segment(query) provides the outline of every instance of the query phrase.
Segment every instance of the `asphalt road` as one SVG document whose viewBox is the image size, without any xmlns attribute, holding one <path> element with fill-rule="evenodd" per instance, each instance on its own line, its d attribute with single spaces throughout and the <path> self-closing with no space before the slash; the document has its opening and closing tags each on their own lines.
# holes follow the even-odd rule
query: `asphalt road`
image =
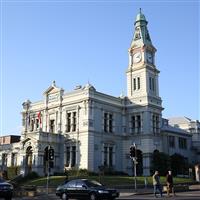
<svg viewBox="0 0 200 200">
<path fill-rule="evenodd" d="M 175 197 L 167 197 L 165 193 L 161 199 L 160 197 L 156 198 L 151 194 L 145 195 L 132 195 L 124 197 L 120 197 L 115 200 L 131 200 L 129 199 L 135 200 L 155 200 L 155 199 L 159 200 L 163 199 L 164 200 L 200 200 L 200 191 L 188 191 L 190 192 L 185 192 L 177 193 Z M 43 195 L 35 197 L 29 197 L 17 198 L 13 198 L 13 200 L 59 200 L 59 198 L 54 194 L 50 194 L 47 196 L 48 195 Z"/>
</svg>

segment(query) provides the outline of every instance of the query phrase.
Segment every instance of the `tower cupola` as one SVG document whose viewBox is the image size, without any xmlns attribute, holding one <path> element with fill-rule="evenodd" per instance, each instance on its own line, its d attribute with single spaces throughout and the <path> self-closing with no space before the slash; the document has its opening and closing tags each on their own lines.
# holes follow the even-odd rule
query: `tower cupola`
<svg viewBox="0 0 200 200">
<path fill-rule="evenodd" d="M 149 33 L 147 26 L 148 22 L 146 19 L 144 14 L 142 12 L 140 7 L 140 10 L 136 17 L 136 19 L 134 23 L 134 28 L 135 30 L 133 38 L 131 45 L 131 48 L 136 47 L 141 47 L 145 45 L 151 45 L 153 47 Z"/>
<path fill-rule="evenodd" d="M 147 22 L 145 17 L 143 13 L 142 14 L 141 9 L 140 7 L 140 12 L 137 14 L 136 19 L 134 25 L 137 25 L 135 24 L 140 22 L 141 23 L 142 22 L 147 24 L 149 22 Z"/>
</svg>

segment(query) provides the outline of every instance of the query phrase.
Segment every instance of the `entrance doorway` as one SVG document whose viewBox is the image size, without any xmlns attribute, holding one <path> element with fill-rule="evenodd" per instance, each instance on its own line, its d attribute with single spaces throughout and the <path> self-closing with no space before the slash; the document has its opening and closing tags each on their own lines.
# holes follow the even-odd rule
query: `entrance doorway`
<svg viewBox="0 0 200 200">
<path fill-rule="evenodd" d="M 29 146 L 26 151 L 26 172 L 27 174 L 31 172 L 32 170 L 33 156 L 33 150 L 31 146 Z"/>
</svg>

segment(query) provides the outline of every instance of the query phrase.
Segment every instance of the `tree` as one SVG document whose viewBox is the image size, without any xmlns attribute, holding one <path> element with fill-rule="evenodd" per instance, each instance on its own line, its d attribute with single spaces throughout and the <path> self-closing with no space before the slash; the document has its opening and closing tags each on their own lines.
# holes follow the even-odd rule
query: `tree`
<svg viewBox="0 0 200 200">
<path fill-rule="evenodd" d="M 167 172 L 170 168 L 170 156 L 164 153 L 160 152 L 157 150 L 155 150 L 152 156 L 151 171 L 152 175 L 155 171 L 159 171 L 159 174 L 162 175 L 166 175 Z"/>
<path fill-rule="evenodd" d="M 183 156 L 179 154 L 176 153 L 172 155 L 171 158 L 171 168 L 174 175 L 181 174 L 188 174 L 189 164 L 187 159 Z"/>
</svg>

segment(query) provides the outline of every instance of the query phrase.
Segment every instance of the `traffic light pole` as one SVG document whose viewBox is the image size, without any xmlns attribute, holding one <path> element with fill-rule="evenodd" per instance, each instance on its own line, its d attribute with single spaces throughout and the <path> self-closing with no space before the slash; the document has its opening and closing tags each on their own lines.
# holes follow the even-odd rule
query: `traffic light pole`
<svg viewBox="0 0 200 200">
<path fill-rule="evenodd" d="M 137 191 L 137 180 L 136 182 L 137 172 L 136 168 L 137 162 L 136 157 L 133 158 L 134 168 L 134 181 L 135 191 Z"/>
<path fill-rule="evenodd" d="M 137 174 L 137 150 L 135 142 L 134 144 L 130 146 L 130 157 L 133 161 L 134 171 L 134 180 L 135 192 L 137 189 L 137 184 L 136 180 Z"/>
<path fill-rule="evenodd" d="M 48 153 L 47 166 L 47 177 L 46 190 L 47 195 L 48 195 L 49 183 L 49 155 L 50 145 L 48 145 Z"/>
</svg>

